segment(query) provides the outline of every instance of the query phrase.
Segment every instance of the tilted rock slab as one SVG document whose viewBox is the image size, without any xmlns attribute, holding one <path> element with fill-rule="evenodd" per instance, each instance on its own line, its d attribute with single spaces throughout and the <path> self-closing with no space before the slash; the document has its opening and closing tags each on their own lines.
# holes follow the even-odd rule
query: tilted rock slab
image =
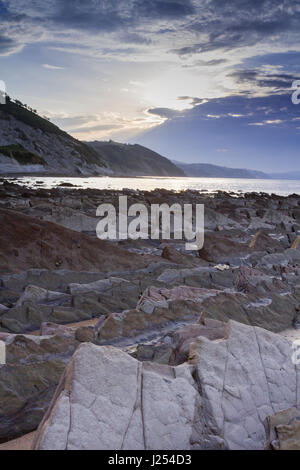
<svg viewBox="0 0 300 470">
<path fill-rule="evenodd" d="M 98 292 L 103 292 L 111 288 L 112 287 L 117 286 L 123 283 L 129 283 L 129 281 L 121 278 L 111 277 L 112 278 L 98 280 L 91 283 L 85 284 L 72 283 L 68 285 L 67 290 L 72 295 L 80 293 L 84 293 L 93 291 Z"/>
<path fill-rule="evenodd" d="M 202 337 L 198 338 L 191 348 L 191 363 L 174 367 L 137 361 L 123 352 L 110 346 L 98 347 L 91 344 L 84 344 L 79 347 L 66 371 L 53 399 L 52 403 L 39 428 L 34 446 L 35 449 L 240 449 L 263 449 L 267 437 L 263 423 L 265 418 L 279 411 L 292 407 L 300 408 L 300 368 L 292 363 L 292 343 L 283 337 L 257 327 L 249 326 L 230 321 L 228 325 L 227 338 L 214 342 Z"/>
<path fill-rule="evenodd" d="M 43 303 L 57 303 L 57 305 L 64 304 L 69 304 L 71 301 L 71 295 L 59 292 L 55 292 L 33 285 L 28 285 L 25 290 L 20 297 L 16 305 L 17 306 L 21 306 L 25 302 L 31 301 L 38 304 Z"/>
<path fill-rule="evenodd" d="M 79 347 L 65 373 L 50 407 L 39 429 L 34 447 L 38 449 L 100 449 L 176 449 L 189 448 L 194 424 L 194 416 L 198 394 L 191 373 L 191 367 L 187 365 L 173 367 L 139 362 L 122 351 L 109 346 L 99 347 L 85 343 Z"/>
<path fill-rule="evenodd" d="M 171 289 L 159 288 L 151 286 L 144 293 L 138 303 L 137 308 L 111 313 L 98 331 L 97 344 L 105 344 L 112 339 L 116 342 L 126 338 L 130 338 L 173 324 L 177 321 L 189 321 L 195 319 L 204 311 L 206 317 L 221 321 L 233 320 L 247 324 L 269 329 L 275 332 L 279 332 L 291 327 L 297 316 L 297 310 L 300 298 L 296 292 L 282 296 L 274 293 L 269 298 L 258 299 L 253 295 L 249 296 L 239 292 L 200 288 L 185 286 L 178 286 Z"/>
<path fill-rule="evenodd" d="M 191 345 L 190 360 L 195 364 L 203 401 L 206 434 L 204 438 L 205 445 L 209 448 L 214 448 L 218 445 L 230 449 L 263 449 L 266 438 L 263 422 L 265 418 L 281 410 L 293 407 L 300 409 L 300 365 L 294 365 L 292 360 L 293 354 L 292 343 L 281 336 L 260 328 L 229 321 L 227 339 L 216 342 L 211 342 L 205 338 L 200 337 Z M 204 443 L 200 438 L 199 443 Z"/>
<path fill-rule="evenodd" d="M 216 295 L 222 291 L 211 289 L 207 289 L 184 286 L 179 286 L 172 289 L 158 288 L 151 286 L 144 293 L 139 301 L 136 309 L 125 310 L 119 313 L 115 312 L 108 316 L 106 320 L 98 331 L 98 343 L 101 344 L 111 340 L 119 340 L 122 338 L 128 338 L 136 336 L 144 332 L 149 331 L 155 328 L 161 328 L 170 323 L 180 320 L 189 320 L 197 317 L 201 314 L 203 300 Z"/>
</svg>

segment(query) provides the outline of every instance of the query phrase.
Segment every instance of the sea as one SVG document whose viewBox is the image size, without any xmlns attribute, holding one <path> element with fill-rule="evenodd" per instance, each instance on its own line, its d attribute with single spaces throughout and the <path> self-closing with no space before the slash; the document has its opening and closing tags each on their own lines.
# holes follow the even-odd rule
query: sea
<svg viewBox="0 0 300 470">
<path fill-rule="evenodd" d="M 300 180 L 260 179 L 213 178 L 173 177 L 67 177 L 61 177 L 21 176 L 23 177 L 5 178 L 11 181 L 25 185 L 29 187 L 43 187 L 48 189 L 53 188 L 63 183 L 70 183 L 79 188 L 91 188 L 113 190 L 131 189 L 149 191 L 159 188 L 169 190 L 182 191 L 188 189 L 211 193 L 218 191 L 235 192 L 233 193 L 261 192 L 286 196 L 292 194 L 300 194 Z"/>
</svg>

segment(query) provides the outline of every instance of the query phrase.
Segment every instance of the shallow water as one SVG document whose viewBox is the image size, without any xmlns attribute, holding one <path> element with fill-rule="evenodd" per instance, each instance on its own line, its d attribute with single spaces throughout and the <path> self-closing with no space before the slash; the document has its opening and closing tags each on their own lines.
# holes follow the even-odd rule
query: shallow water
<svg viewBox="0 0 300 470">
<path fill-rule="evenodd" d="M 215 178 L 167 177 L 143 177 L 129 178 L 107 177 L 90 177 L 86 178 L 78 177 L 31 177 L 26 176 L 17 178 L 17 182 L 35 187 L 40 184 L 41 187 L 50 188 L 55 187 L 63 182 L 67 182 L 81 188 L 90 188 L 120 190 L 125 188 L 143 190 L 153 190 L 157 188 L 163 188 L 169 190 L 175 190 L 179 191 L 189 189 L 212 192 L 220 190 L 230 192 L 259 192 L 272 193 L 285 196 L 293 193 L 300 194 L 300 180 L 295 180 L 244 179 L 228 178 Z M 43 184 L 37 183 L 38 182 L 43 182 Z"/>
</svg>

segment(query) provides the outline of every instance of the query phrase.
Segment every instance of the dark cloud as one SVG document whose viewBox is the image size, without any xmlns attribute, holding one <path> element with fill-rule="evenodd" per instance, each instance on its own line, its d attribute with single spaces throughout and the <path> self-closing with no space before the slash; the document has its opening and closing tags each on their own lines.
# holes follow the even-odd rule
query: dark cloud
<svg viewBox="0 0 300 470">
<path fill-rule="evenodd" d="M 226 63 L 227 62 L 229 62 L 225 59 L 212 59 L 214 60 L 206 61 L 199 61 L 198 60 L 197 65 L 214 66 Z"/>
<path fill-rule="evenodd" d="M 122 11 L 118 6 L 119 2 L 111 2 L 103 1 L 97 2 L 97 6 L 92 0 L 83 1 L 79 0 L 67 0 L 61 1 L 57 0 L 54 8 L 48 19 L 56 24 L 63 24 L 69 28 L 86 30 L 91 31 L 103 31 L 110 32 L 118 30 L 127 25 L 126 16 L 122 15 Z"/>
<path fill-rule="evenodd" d="M 147 18 L 159 18 L 174 19 L 183 18 L 189 15 L 192 15 L 196 11 L 192 1 L 190 0 L 136 0 L 134 3 L 134 8 L 139 16 Z"/>
<path fill-rule="evenodd" d="M 176 110 L 168 108 L 150 108 L 152 109 L 148 109 L 147 112 L 154 115 L 161 116 L 159 117 L 170 119 L 181 115 L 181 111 Z"/>
<path fill-rule="evenodd" d="M 80 0 L 66 0 L 62 1 L 56 0 L 56 7 L 49 18 L 56 23 L 62 23 L 71 28 L 95 31 L 100 31 L 113 32 L 135 26 L 148 20 L 164 19 L 165 20 L 180 19 L 192 14 L 195 11 L 191 0 L 134 0 L 130 1 L 124 0 L 113 1 L 109 0 L 101 0 L 96 3 L 92 0 L 87 0 L 83 2 Z"/>
<path fill-rule="evenodd" d="M 263 0 L 259 1 L 253 0 L 234 0 L 227 2 L 216 0 L 206 0 L 203 4 L 206 8 L 200 19 L 196 19 L 193 23 L 189 25 L 189 30 L 207 35 L 207 39 L 193 43 L 194 44 L 171 50 L 171 52 L 175 53 L 181 56 L 197 53 L 212 51 L 220 49 L 227 50 L 233 49 L 238 47 L 254 45 L 262 40 L 274 37 L 278 34 L 287 32 L 292 33 L 298 33 L 300 20 L 299 3 L 297 0 Z"/>
<path fill-rule="evenodd" d="M 0 35 L 0 55 L 5 55 L 16 51 L 19 47 L 18 43 L 14 40 L 8 37 L 7 37 Z"/>
<path fill-rule="evenodd" d="M 32 41 L 36 40 L 34 28 L 39 27 L 48 32 L 60 31 L 67 34 L 71 30 L 80 30 L 93 35 L 100 33 L 116 33 L 123 43 L 145 44 L 155 43 L 155 39 L 164 34 L 178 32 L 178 36 L 181 40 L 181 46 L 171 50 L 179 56 L 218 50 L 227 50 L 255 44 L 266 39 L 274 38 L 279 34 L 288 32 L 290 38 L 294 33 L 298 38 L 300 18 L 299 0 L 233 0 L 229 1 L 219 0 L 87 0 L 49 0 L 45 3 L 40 0 L 8 0 L 4 2 L 0 0 L 0 20 L 5 20 L 0 26 L 0 34 L 6 35 L 5 24 L 14 21 L 16 26 L 19 21 L 26 22 L 28 36 L 32 32 Z M 222 59 L 214 59 L 202 65 L 217 65 L 222 63 Z M 191 37 L 190 32 L 196 38 L 193 44 L 188 44 L 186 39 Z M 23 37 L 20 31 L 20 42 Z M 202 40 L 197 40 L 198 35 Z"/>
<path fill-rule="evenodd" d="M 250 90 L 251 88 L 254 90 L 261 87 L 274 89 L 274 91 L 278 91 L 282 90 L 291 89 L 293 81 L 300 79 L 300 75 L 295 74 L 283 73 L 265 73 L 259 70 L 237 70 L 239 71 L 232 72 L 229 76 L 233 77 L 237 83 L 248 84 Z"/>
<path fill-rule="evenodd" d="M 179 96 L 177 99 L 181 101 L 189 101 L 192 106 L 195 106 L 203 103 L 207 100 L 196 97 L 186 96 Z"/>
<path fill-rule="evenodd" d="M 131 44 L 151 44 L 152 42 L 152 40 L 151 39 L 137 33 L 131 32 L 124 32 L 120 37 L 120 39 L 126 43 Z"/>
</svg>

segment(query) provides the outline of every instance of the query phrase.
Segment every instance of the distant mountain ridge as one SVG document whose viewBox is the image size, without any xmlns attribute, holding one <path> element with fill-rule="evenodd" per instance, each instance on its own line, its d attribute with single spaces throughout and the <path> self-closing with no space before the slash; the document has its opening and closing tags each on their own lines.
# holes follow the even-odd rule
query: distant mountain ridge
<svg viewBox="0 0 300 470">
<path fill-rule="evenodd" d="M 266 179 L 270 176 L 263 172 L 253 170 L 243 169 L 224 167 L 216 165 L 205 163 L 194 163 L 188 164 L 174 160 L 171 161 L 183 170 L 186 176 L 191 177 L 196 177 L 229 178 L 241 178 Z"/>
<path fill-rule="evenodd" d="M 0 174 L 47 174 L 73 176 L 88 175 L 155 176 L 183 176 L 184 172 L 166 158 L 140 145 L 129 145 L 112 142 L 96 142 L 88 143 L 79 141 L 52 123 L 46 118 L 40 116 L 32 109 L 18 101 L 7 98 L 6 104 L 0 104 Z"/>
<path fill-rule="evenodd" d="M 66 176 L 93 176 L 97 175 L 124 176 L 160 176 L 179 177 L 246 178 L 283 179 L 300 180 L 300 172 L 292 172 L 268 174 L 264 172 L 240 168 L 232 168 L 206 163 L 185 163 L 165 158 L 156 152 L 138 144 L 126 144 L 110 141 L 81 142 L 62 130 L 47 119 L 38 115 L 36 111 L 19 102 L 8 99 L 6 104 L 0 104 L 0 174 L 32 174 Z"/>
<path fill-rule="evenodd" d="M 87 143 L 101 156 L 101 158 L 114 173 L 116 175 L 131 176 L 129 175 L 144 176 L 172 176 L 177 177 L 184 176 L 184 171 L 168 159 L 147 148 L 137 144 L 123 144 L 112 141 L 95 141 Z"/>
</svg>

